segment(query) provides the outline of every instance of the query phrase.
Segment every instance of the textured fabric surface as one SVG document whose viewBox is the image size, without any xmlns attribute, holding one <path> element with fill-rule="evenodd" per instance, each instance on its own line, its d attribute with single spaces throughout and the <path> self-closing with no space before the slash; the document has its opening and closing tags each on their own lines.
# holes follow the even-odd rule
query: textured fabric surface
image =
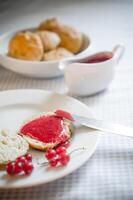
<svg viewBox="0 0 133 200">
<path fill-rule="evenodd" d="M 77 98 L 89 106 L 97 117 L 128 125 L 133 126 L 133 60 L 132 62 L 133 20 L 133 1 L 72 1 L 35 1 L 25 0 L 21 2 L 17 1 L 13 3 L 7 1 L 1 1 L 0 20 L 1 27 L 0 32 L 8 31 L 12 28 L 19 28 L 37 24 L 39 21 L 48 16 L 58 16 L 64 21 L 75 25 L 92 36 L 94 49 L 112 48 L 115 43 L 124 42 L 126 46 L 126 51 L 124 57 L 116 69 L 116 75 L 114 80 L 108 89 L 101 93 L 90 97 Z M 133 140 L 128 138 L 111 135 L 102 135 L 99 144 L 95 153 L 87 163 L 75 172 L 61 179 L 51 183 L 37 187 L 27 189 L 5 190 L 0 190 L 0 200 L 41 200 L 45 199 L 50 200 L 124 200 L 133 200 Z M 40 80 L 24 77 L 8 71 L 1 67 L 0 70 L 0 90 L 4 90 L 22 88 L 36 88 L 56 91 L 62 93 L 66 93 L 66 87 L 63 78 L 44 80 Z"/>
</svg>

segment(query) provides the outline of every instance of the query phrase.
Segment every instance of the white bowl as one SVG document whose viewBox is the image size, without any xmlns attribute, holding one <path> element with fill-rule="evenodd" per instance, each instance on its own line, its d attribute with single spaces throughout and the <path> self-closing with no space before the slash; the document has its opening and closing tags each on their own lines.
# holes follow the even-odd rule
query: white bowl
<svg viewBox="0 0 133 200">
<path fill-rule="evenodd" d="M 50 78 L 57 77 L 63 75 L 63 71 L 59 69 L 59 67 L 58 66 L 60 61 L 28 61 L 17 59 L 7 56 L 8 49 L 8 45 L 9 41 L 14 34 L 19 31 L 10 31 L 12 32 L 8 32 L 0 36 L 0 64 L 5 68 L 23 75 L 32 77 L 41 78 Z M 83 44 L 80 53 L 77 54 L 71 57 L 71 59 L 75 59 L 79 58 L 87 53 L 90 48 L 91 44 L 91 40 L 90 37 L 83 33 L 82 32 L 83 38 Z M 32 28 L 30 29 L 24 29 L 27 30 L 33 30 L 36 28 Z M 23 31 L 25 30 L 20 30 Z"/>
</svg>

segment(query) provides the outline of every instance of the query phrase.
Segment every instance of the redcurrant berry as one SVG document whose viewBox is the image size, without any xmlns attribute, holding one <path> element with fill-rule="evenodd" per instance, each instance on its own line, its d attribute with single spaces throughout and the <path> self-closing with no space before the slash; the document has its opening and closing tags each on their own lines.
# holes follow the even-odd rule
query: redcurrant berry
<svg viewBox="0 0 133 200">
<path fill-rule="evenodd" d="M 23 169 L 23 163 L 19 161 L 16 161 L 15 164 L 14 173 L 16 174 L 20 173 Z"/>
<path fill-rule="evenodd" d="M 9 175 L 13 175 L 15 170 L 15 162 L 9 162 L 6 166 L 6 170 Z"/>
<path fill-rule="evenodd" d="M 56 151 L 53 149 L 48 149 L 45 154 L 45 157 L 48 159 L 46 160 L 50 160 L 53 159 L 56 155 Z"/>
<path fill-rule="evenodd" d="M 66 153 L 66 148 L 63 146 L 61 146 L 56 149 L 56 153 L 60 155 L 60 154 L 65 153 Z"/>
<path fill-rule="evenodd" d="M 27 161 L 26 161 L 23 166 L 23 170 L 26 175 L 29 175 L 33 170 L 33 165 Z"/>
<path fill-rule="evenodd" d="M 16 161 L 16 162 L 20 162 L 24 163 L 26 160 L 25 156 L 21 156 L 17 158 Z"/>
<path fill-rule="evenodd" d="M 23 157 L 25 157 L 27 161 L 31 162 L 32 160 L 32 155 L 29 153 L 28 153 Z"/>
<path fill-rule="evenodd" d="M 49 163 L 52 167 L 56 167 L 58 163 L 58 159 L 52 159 L 54 160 L 50 160 Z"/>
<path fill-rule="evenodd" d="M 70 156 L 66 154 L 66 155 L 61 156 L 59 162 L 60 160 L 60 164 L 63 166 L 67 165 L 70 159 Z"/>
</svg>

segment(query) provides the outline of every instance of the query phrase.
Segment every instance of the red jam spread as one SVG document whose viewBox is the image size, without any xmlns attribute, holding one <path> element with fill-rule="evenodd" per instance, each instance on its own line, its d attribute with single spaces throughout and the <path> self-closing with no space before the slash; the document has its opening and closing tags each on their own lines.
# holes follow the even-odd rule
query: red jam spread
<svg viewBox="0 0 133 200">
<path fill-rule="evenodd" d="M 74 121 L 70 113 L 63 110 L 56 110 L 55 113 L 57 116 L 67 119 L 71 121 Z"/>
<path fill-rule="evenodd" d="M 42 142 L 46 143 L 57 142 L 57 143 L 61 142 L 65 142 L 68 138 L 68 136 L 66 132 L 65 131 L 64 123 L 62 118 L 57 116 L 52 115 L 50 116 L 42 116 L 32 121 L 31 121 L 23 126 L 20 131 L 21 131 L 21 134 L 25 135 Z"/>
<path fill-rule="evenodd" d="M 89 58 L 85 58 L 82 63 L 97 63 L 106 61 L 112 58 L 113 57 L 113 53 L 111 52 L 99 52 L 101 53 L 97 53 L 88 57 Z"/>
</svg>

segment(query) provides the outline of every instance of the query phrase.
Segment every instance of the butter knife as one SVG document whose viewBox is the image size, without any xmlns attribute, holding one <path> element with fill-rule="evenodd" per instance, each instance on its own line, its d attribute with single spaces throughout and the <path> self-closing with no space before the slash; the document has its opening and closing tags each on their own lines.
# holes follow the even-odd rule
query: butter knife
<svg viewBox="0 0 133 200">
<path fill-rule="evenodd" d="M 96 119 L 92 119 L 85 117 L 80 116 L 73 114 L 71 114 L 72 117 L 75 122 L 88 127 L 94 129 L 99 130 L 103 132 L 112 133 L 118 135 L 130 137 L 133 137 L 133 128 L 131 127 L 126 126 L 118 124 L 108 122 L 108 121 Z"/>
</svg>

